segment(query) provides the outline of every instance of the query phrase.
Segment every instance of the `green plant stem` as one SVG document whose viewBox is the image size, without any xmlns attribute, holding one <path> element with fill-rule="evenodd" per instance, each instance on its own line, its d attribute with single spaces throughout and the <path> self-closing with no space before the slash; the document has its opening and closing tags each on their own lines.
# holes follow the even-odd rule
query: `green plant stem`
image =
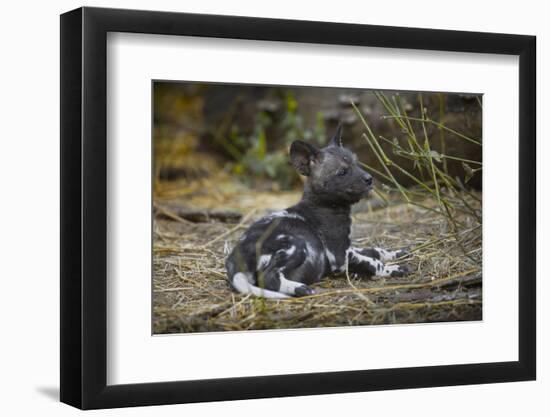
<svg viewBox="0 0 550 417">
<path fill-rule="evenodd" d="M 408 119 L 421 122 L 424 121 L 424 122 L 432 124 L 461 138 L 477 145 L 481 147 L 481 142 L 465 135 L 440 123 L 430 119 L 411 117 L 407 117 Z M 383 118 L 388 119 L 393 119 L 397 117 L 395 116 L 382 116 Z M 396 116 L 399 117 L 404 118 L 405 116 Z"/>
<path fill-rule="evenodd" d="M 441 125 L 443 126 L 444 116 L 445 116 L 443 94 L 438 92 L 439 106 L 439 120 Z M 444 154 L 446 153 L 446 149 L 445 132 L 443 128 L 439 126 L 440 139 L 441 153 Z M 448 170 L 447 161 L 443 159 L 443 168 L 444 172 L 448 174 Z M 425 117 L 423 113 L 423 118 Z"/>
<path fill-rule="evenodd" d="M 425 122 L 422 122 L 422 127 L 424 135 L 424 147 L 426 148 L 427 152 L 434 184 L 438 202 L 440 206 L 442 206 L 442 202 L 440 194 L 438 181 L 436 175 L 435 169 L 432 156 L 425 124 Z M 423 103 L 422 96 L 423 95 L 419 94 L 419 98 L 421 110 L 421 112 L 424 116 L 424 108 Z M 446 207 L 444 208 L 448 211 Z"/>
<path fill-rule="evenodd" d="M 482 162 L 467 159 L 459 157 L 450 156 L 448 155 L 442 154 L 441 157 L 443 159 L 450 159 L 454 160 L 468 163 L 482 166 Z"/>
</svg>

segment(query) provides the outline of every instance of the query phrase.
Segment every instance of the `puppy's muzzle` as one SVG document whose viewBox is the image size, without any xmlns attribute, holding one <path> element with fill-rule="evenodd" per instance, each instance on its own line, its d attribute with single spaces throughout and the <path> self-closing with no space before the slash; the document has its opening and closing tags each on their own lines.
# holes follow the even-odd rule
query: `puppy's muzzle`
<svg viewBox="0 0 550 417">
<path fill-rule="evenodd" d="M 373 177 L 369 174 L 364 174 L 362 178 L 362 180 L 369 189 L 372 188 L 373 184 Z"/>
</svg>

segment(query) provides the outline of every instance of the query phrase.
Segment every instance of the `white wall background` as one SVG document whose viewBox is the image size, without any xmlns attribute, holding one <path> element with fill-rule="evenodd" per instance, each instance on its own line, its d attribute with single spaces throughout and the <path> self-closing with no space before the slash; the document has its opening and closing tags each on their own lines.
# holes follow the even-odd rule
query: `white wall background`
<svg viewBox="0 0 550 417">
<path fill-rule="evenodd" d="M 3 415 L 74 415 L 78 411 L 57 402 L 58 391 L 59 229 L 59 14 L 82 5 L 78 1 L 62 0 L 55 2 L 7 2 L 3 4 L 1 21 L 0 102 L 0 186 L 2 198 L 0 205 L 0 257 L 2 261 L 0 277 L 0 329 L 2 336 L 0 347 L 0 409 Z M 228 14 L 434 28 L 533 34 L 538 36 L 538 147 L 539 177 L 539 259 L 550 249 L 550 222 L 540 214 L 550 210 L 550 194 L 544 184 L 550 181 L 550 166 L 541 164 L 550 152 L 549 145 L 542 140 L 550 131 L 542 119 L 546 109 L 541 98 L 550 96 L 550 83 L 540 75 L 549 71 L 550 27 L 547 23 L 544 2 L 528 0 L 520 2 L 486 2 L 459 0 L 454 2 L 394 0 L 390 2 L 356 2 L 344 0 L 327 4 L 281 0 L 270 2 L 247 0 L 203 0 L 199 2 L 127 0 L 117 2 L 88 0 L 85 5 L 220 14 Z M 272 415 L 308 413 L 324 416 L 346 413 L 352 414 L 428 416 L 502 415 L 546 415 L 550 410 L 546 395 L 550 390 L 550 367 L 548 357 L 550 338 L 550 308 L 542 296 L 550 291 L 545 268 L 539 263 L 538 306 L 538 381 L 534 382 L 292 398 L 111 410 L 94 413 L 101 415 L 166 415 L 223 416 Z"/>
</svg>

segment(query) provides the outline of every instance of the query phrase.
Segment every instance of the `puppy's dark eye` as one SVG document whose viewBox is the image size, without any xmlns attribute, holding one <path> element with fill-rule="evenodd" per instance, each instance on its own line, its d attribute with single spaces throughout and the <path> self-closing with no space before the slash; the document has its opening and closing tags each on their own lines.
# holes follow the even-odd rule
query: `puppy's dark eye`
<svg viewBox="0 0 550 417">
<path fill-rule="evenodd" d="M 341 168 L 337 171 L 337 175 L 339 176 L 343 176 L 347 175 L 348 171 L 348 169 L 346 168 Z"/>
</svg>

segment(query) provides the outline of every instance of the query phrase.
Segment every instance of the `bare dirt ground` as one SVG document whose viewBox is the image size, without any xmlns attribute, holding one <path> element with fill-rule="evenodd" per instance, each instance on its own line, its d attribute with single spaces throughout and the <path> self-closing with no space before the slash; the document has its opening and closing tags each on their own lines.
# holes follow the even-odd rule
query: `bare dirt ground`
<svg viewBox="0 0 550 417">
<path fill-rule="evenodd" d="M 347 274 L 328 278 L 313 286 L 317 293 L 312 296 L 282 300 L 266 300 L 232 292 L 227 283 L 224 266 L 225 255 L 249 224 L 270 210 L 283 209 L 299 200 L 299 192 L 253 191 L 222 178 L 203 183 L 199 180 L 189 187 L 165 186 L 155 198 L 155 210 L 153 252 L 153 330 L 155 334 L 293 328 L 301 328 L 478 320 L 482 320 L 481 226 L 473 224 L 456 233 L 451 232 L 446 220 L 418 207 L 396 202 L 387 207 L 374 210 L 372 204 L 362 203 L 354 210 L 352 239 L 355 246 L 366 247 L 409 248 L 413 252 L 403 261 L 413 269 L 411 275 L 401 278 L 369 279 L 352 277 Z M 426 206 L 436 202 L 425 201 Z"/>
</svg>

